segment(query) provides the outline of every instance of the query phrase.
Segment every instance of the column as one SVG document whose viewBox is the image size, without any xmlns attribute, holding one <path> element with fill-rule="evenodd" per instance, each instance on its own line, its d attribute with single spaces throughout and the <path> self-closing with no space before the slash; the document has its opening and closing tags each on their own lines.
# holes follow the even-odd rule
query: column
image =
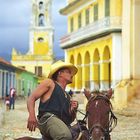
<svg viewBox="0 0 140 140">
<path fill-rule="evenodd" d="M 132 58 L 131 53 L 133 52 L 130 52 L 130 48 L 131 44 L 130 43 L 131 37 L 131 33 L 130 29 L 131 25 L 130 26 L 131 16 L 130 18 L 131 12 L 130 13 L 131 7 L 131 1 L 129 0 L 123 0 L 123 4 L 122 2 L 123 8 L 122 6 L 123 11 L 121 12 L 123 12 L 122 17 L 122 51 L 121 49 L 122 53 L 122 78 L 123 80 L 130 79 L 131 71 L 132 70 L 131 65 L 131 56 Z"/>
<path fill-rule="evenodd" d="M 139 79 L 140 81 L 140 61 L 139 63 L 140 57 L 140 27 L 139 29 L 140 21 L 140 13 L 139 15 L 140 9 L 140 0 L 136 0 L 132 1 L 135 3 L 132 4 L 134 9 L 133 8 L 132 21 L 133 21 L 132 28 L 132 33 L 131 31 L 132 37 L 132 46 L 134 51 L 133 60 L 133 75 L 134 79 Z"/>
<path fill-rule="evenodd" d="M 104 76 L 104 67 L 103 60 L 101 60 L 99 61 L 100 65 L 100 90 L 104 90 L 104 82 L 103 84 Z"/>
<path fill-rule="evenodd" d="M 130 47 L 131 45 L 131 12 L 131 0 L 123 0 L 122 3 L 122 36 L 122 40 L 121 55 L 120 57 L 122 58 L 121 65 L 122 66 L 121 69 L 122 73 L 119 73 L 122 81 L 116 87 L 114 91 L 114 104 L 116 109 L 121 109 L 125 107 L 127 107 L 128 97 L 131 92 L 132 94 L 131 87 L 130 88 L 129 84 L 127 84 L 130 79 L 132 75 L 132 54 L 133 52 Z M 117 64 L 119 65 L 119 61 Z M 114 76 L 115 78 L 115 74 L 114 72 Z M 114 68 L 115 70 L 115 65 Z M 113 61 L 115 61 L 114 59 Z M 118 66 L 117 68 L 119 68 Z"/>
<path fill-rule="evenodd" d="M 99 90 L 100 86 L 100 64 L 98 60 L 97 62 L 93 62 L 93 82 L 94 90 Z"/>
<path fill-rule="evenodd" d="M 79 81 L 78 77 L 79 79 L 78 74 L 79 71 L 78 71 L 76 75 L 75 76 L 75 91 L 76 91 L 80 90 L 78 88 L 78 79 Z M 76 65 L 78 69 L 79 69 L 79 65 L 78 67 L 76 62 L 75 65 L 75 67 Z"/>
<path fill-rule="evenodd" d="M 86 65 L 82 64 L 82 89 L 84 89 L 86 87 L 85 82 L 85 66 Z"/>
<path fill-rule="evenodd" d="M 100 90 L 107 90 L 109 87 L 109 73 L 110 75 L 108 65 L 110 62 L 109 60 L 101 60 L 100 63 L 100 76 L 101 74 L 100 83 Z"/>
<path fill-rule="evenodd" d="M 94 72 L 93 67 L 94 67 L 92 61 L 90 64 L 90 90 L 93 91 L 94 90 L 94 86 L 93 73 L 94 75 L 93 70 Z"/>
<path fill-rule="evenodd" d="M 0 99 L 2 96 L 2 70 L 0 70 Z"/>
<path fill-rule="evenodd" d="M 29 39 L 29 52 L 27 53 L 32 54 L 34 53 L 34 34 L 33 29 L 30 29 L 30 31 L 29 36 L 30 34 Z"/>
<path fill-rule="evenodd" d="M 6 75 L 7 71 L 4 71 L 4 91 L 3 95 L 5 98 L 6 92 L 6 87 L 7 89 L 6 84 Z"/>
<path fill-rule="evenodd" d="M 118 83 L 121 81 L 122 77 L 122 40 L 121 33 L 115 33 L 113 34 L 112 35 L 112 56 L 111 60 L 112 68 L 112 88 L 114 88 L 117 84 Z"/>
<path fill-rule="evenodd" d="M 15 73 L 11 72 L 11 87 L 13 87 L 15 86 L 14 83 L 15 78 L 14 80 L 14 74 Z"/>
</svg>

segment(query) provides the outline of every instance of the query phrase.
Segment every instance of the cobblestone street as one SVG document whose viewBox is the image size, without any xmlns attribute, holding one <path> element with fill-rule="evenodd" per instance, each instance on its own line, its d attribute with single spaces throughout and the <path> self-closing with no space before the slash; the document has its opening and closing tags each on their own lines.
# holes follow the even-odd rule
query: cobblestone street
<svg viewBox="0 0 140 140">
<path fill-rule="evenodd" d="M 12 110 L 6 111 L 3 113 L 3 117 L 2 128 L 0 128 L 0 140 L 9 140 L 11 138 L 15 138 L 23 136 L 29 136 L 40 137 L 39 131 L 37 129 L 36 132 L 32 132 L 32 133 L 28 131 L 27 127 L 26 129 L 28 114 L 26 106 L 26 100 L 20 99 L 18 100 L 16 100 L 15 109 L 16 110 Z"/>
<path fill-rule="evenodd" d="M 111 134 L 112 136 L 112 140 L 140 140 L 140 108 L 139 110 L 140 104 L 140 96 L 135 97 L 137 98 L 131 99 L 133 100 L 129 103 L 127 108 L 121 111 L 117 112 L 116 113 L 118 119 L 118 123 L 116 128 L 115 128 Z"/>
<path fill-rule="evenodd" d="M 3 111 L 3 119 L 2 123 L 0 127 L 0 140 L 12 140 L 12 138 L 15 138 L 23 136 L 27 136 L 40 137 L 40 134 L 38 130 L 35 131 L 37 132 L 29 132 L 26 127 L 27 122 L 28 114 L 26 107 L 26 100 L 20 99 L 21 100 L 16 100 L 16 103 L 15 110 L 5 111 Z M 118 124 L 111 134 L 112 140 L 140 140 L 140 112 L 139 108 L 140 104 L 140 97 L 135 98 L 137 99 L 132 100 L 127 109 L 120 111 L 122 112 L 115 111 L 115 113 L 118 118 Z M 79 106 L 80 110 L 83 110 L 84 107 L 83 102 L 83 95 L 81 95 L 77 98 L 79 98 Z M 78 119 L 82 117 L 81 114 L 78 113 Z M 2 117 L 1 113 L 0 116 Z"/>
</svg>

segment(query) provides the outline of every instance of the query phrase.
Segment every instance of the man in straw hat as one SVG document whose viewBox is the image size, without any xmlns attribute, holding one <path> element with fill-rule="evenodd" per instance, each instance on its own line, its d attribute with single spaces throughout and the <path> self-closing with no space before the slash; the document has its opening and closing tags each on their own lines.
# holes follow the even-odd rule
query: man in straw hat
<svg viewBox="0 0 140 140">
<path fill-rule="evenodd" d="M 78 70 L 77 69 L 73 64 L 64 62 L 62 61 L 57 61 L 56 63 L 52 64 L 48 79 L 44 80 L 32 93 L 28 99 L 27 104 L 29 115 L 27 127 L 30 131 L 35 131 L 35 127 L 39 127 L 41 133 L 45 138 L 49 138 L 55 140 L 73 140 L 72 135 L 69 128 L 70 124 L 74 121 L 76 113 L 76 110 L 78 106 L 78 102 L 77 101 L 73 101 L 71 100 L 69 95 L 65 92 L 66 85 L 72 83 L 72 79 L 75 74 L 76 74 Z M 40 101 L 38 110 L 38 122 L 35 115 L 35 101 L 40 98 Z"/>
</svg>

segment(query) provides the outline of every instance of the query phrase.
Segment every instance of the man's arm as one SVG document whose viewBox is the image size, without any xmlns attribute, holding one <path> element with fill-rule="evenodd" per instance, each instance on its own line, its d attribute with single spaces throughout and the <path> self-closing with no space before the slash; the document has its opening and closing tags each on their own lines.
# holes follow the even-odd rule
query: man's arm
<svg viewBox="0 0 140 140">
<path fill-rule="evenodd" d="M 38 99 L 42 96 L 44 95 L 42 94 L 47 94 L 47 93 L 49 89 L 51 84 L 51 80 L 49 79 L 44 81 L 32 92 L 32 93 L 29 97 L 27 101 L 27 107 L 29 114 L 27 128 L 31 131 L 35 131 L 35 129 L 37 126 L 37 121 L 35 113 L 35 101 Z"/>
<path fill-rule="evenodd" d="M 31 131 L 35 131 L 35 129 L 37 126 L 37 121 L 35 113 L 35 103 L 36 99 L 34 95 L 33 94 L 28 98 L 27 103 L 27 107 L 29 114 L 27 128 Z"/>
</svg>

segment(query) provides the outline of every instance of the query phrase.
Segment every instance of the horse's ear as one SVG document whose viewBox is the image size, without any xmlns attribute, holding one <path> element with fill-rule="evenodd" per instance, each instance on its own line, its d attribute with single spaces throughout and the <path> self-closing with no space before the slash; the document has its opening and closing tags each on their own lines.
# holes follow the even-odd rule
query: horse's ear
<svg viewBox="0 0 140 140">
<path fill-rule="evenodd" d="M 113 93 L 113 89 L 111 87 L 107 92 L 107 97 L 110 99 L 111 98 Z"/>
<path fill-rule="evenodd" d="M 87 99 L 88 100 L 91 96 L 90 91 L 86 89 L 84 89 L 84 94 Z"/>
</svg>

